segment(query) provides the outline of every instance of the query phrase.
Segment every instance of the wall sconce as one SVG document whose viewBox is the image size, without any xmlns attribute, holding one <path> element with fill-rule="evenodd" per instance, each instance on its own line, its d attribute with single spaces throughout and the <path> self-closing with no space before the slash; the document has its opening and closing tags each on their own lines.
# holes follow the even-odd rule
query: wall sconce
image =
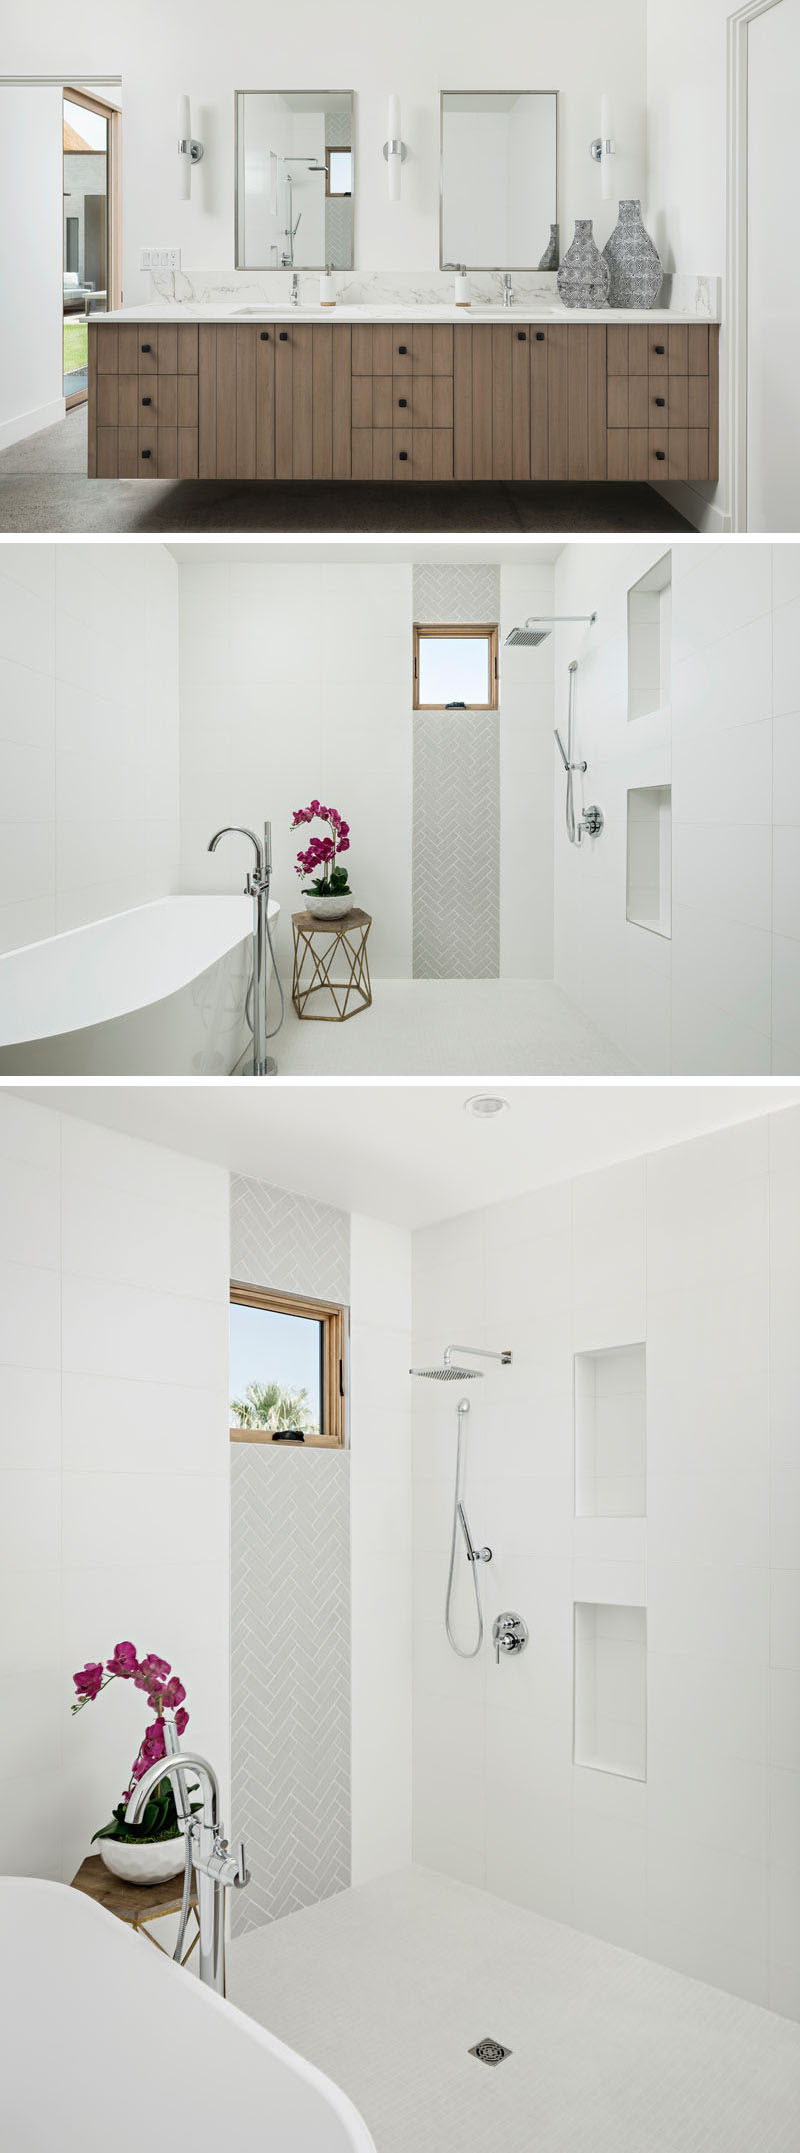
<svg viewBox="0 0 800 2153">
<path fill-rule="evenodd" d="M 407 150 L 401 136 L 400 98 L 393 94 L 388 101 L 388 139 L 383 146 L 383 155 L 388 167 L 388 197 L 390 201 L 400 200 L 401 188 L 401 167 L 406 158 Z"/>
<path fill-rule="evenodd" d="M 204 151 L 202 143 L 192 138 L 190 100 L 187 94 L 179 97 L 178 110 L 178 196 L 180 200 L 189 201 L 191 193 L 191 170 L 203 157 Z"/>
<path fill-rule="evenodd" d="M 601 97 L 600 114 L 600 135 L 590 143 L 590 152 L 594 160 L 599 163 L 601 175 L 601 197 L 604 201 L 610 198 L 612 192 L 611 169 L 611 160 L 616 151 L 616 145 L 611 133 L 610 99 L 604 93 Z"/>
</svg>

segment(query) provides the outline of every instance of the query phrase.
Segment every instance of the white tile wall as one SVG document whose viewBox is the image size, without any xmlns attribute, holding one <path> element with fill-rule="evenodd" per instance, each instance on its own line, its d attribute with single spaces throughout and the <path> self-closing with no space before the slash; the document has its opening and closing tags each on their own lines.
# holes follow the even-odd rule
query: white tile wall
<svg viewBox="0 0 800 2153">
<path fill-rule="evenodd" d="M 800 1110 L 792 1109 L 429 1229 L 414 1237 L 414 1363 L 426 1364 L 452 1335 L 514 1350 L 514 1365 L 470 1386 L 467 1498 L 474 1535 L 494 1548 L 483 1582 L 487 1625 L 505 1608 L 522 1613 L 531 1628 L 526 1654 L 496 1666 L 489 1641 L 478 1661 L 458 1662 L 442 1641 L 455 1445 L 455 1402 L 444 1386 L 414 1385 L 414 1843 L 416 1859 L 800 2018 L 800 1162 Z M 646 1343 L 646 1518 L 574 1516 L 572 1357 Z M 646 1612 L 646 1781 L 573 1765 L 573 1604 Z M 470 1622 L 467 1567 L 460 1564 L 459 1622 Z"/>
<path fill-rule="evenodd" d="M 411 1238 L 407 1232 L 357 1213 L 351 1218 L 351 1437 L 350 1482 L 351 1518 L 352 1880 L 355 1885 L 407 1864 L 411 1857 L 411 1746 L 412 1642 L 410 1345 L 411 1341 Z"/>
<path fill-rule="evenodd" d="M 655 557 L 651 547 L 564 548 L 555 572 L 559 612 L 578 612 L 596 604 L 601 618 L 585 642 L 579 682 L 580 750 L 590 763 L 586 784 L 606 812 L 606 830 L 594 846 L 571 852 L 563 836 L 561 792 L 556 784 L 556 979 L 645 1071 L 684 1074 L 795 1073 L 800 1062 L 800 638 L 800 547 L 793 543 L 728 547 L 714 543 L 673 549 L 671 710 L 662 725 L 647 719 L 626 727 L 626 591 Z M 670 782 L 672 786 L 673 938 L 665 944 L 625 920 L 625 875 L 620 810 L 623 786 Z M 567 633 L 557 639 L 556 708 L 566 696 Z"/>
<path fill-rule="evenodd" d="M 0 1094 L 0 1207 L 4 1275 L 0 1306 L 0 1676 L 4 1733 L 0 1779 L 0 1824 L 6 1869 L 69 1879 L 122 1789 L 147 1720 L 139 1696 L 120 1683 L 71 1720 L 72 1673 L 88 1659 L 105 1658 L 123 1636 L 168 1658 L 186 1684 L 193 1737 L 219 1767 L 229 1817 L 229 1619 L 227 1347 L 228 1177 L 223 1171 L 22 1101 Z"/>
<path fill-rule="evenodd" d="M 0 576 L 0 951 L 174 891 L 178 885 L 178 717 L 177 566 L 163 547 L 110 546 L 99 542 L 74 547 L 4 545 Z"/>
</svg>

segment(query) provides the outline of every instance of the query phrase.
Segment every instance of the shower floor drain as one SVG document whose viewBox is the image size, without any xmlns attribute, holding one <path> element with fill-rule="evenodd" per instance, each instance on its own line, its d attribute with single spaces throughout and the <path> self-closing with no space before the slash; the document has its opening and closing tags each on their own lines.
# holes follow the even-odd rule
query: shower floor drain
<svg viewBox="0 0 800 2153">
<path fill-rule="evenodd" d="M 506 2059 L 512 2052 L 501 2044 L 490 2037 L 485 2037 L 469 2050 L 469 2054 L 486 2064 L 494 2066 Z"/>
</svg>

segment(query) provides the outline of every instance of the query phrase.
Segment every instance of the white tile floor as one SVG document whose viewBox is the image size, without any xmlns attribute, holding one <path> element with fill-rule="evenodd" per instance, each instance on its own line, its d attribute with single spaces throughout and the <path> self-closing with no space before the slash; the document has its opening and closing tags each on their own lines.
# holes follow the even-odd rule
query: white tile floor
<svg viewBox="0 0 800 2153">
<path fill-rule="evenodd" d="M 551 981 L 393 979 L 373 981 L 373 1005 L 341 1024 L 298 1020 L 287 996 L 286 1023 L 272 1047 L 280 1075 L 490 1075 L 599 1075 L 632 1073 L 632 1065 Z M 277 1020 L 278 1002 L 273 982 L 270 988 L 270 1023 Z"/>
<path fill-rule="evenodd" d="M 658 1965 L 441 1876 L 414 1869 L 336 1897 L 239 1939 L 231 1946 L 228 1989 L 233 2001 L 337 2080 L 360 2108 L 379 2153 L 796 2153 L 800 2142 L 800 2025 Z M 511 2056 L 494 2069 L 469 2056 L 469 2049 L 487 2034 L 512 2050 Z"/>
</svg>

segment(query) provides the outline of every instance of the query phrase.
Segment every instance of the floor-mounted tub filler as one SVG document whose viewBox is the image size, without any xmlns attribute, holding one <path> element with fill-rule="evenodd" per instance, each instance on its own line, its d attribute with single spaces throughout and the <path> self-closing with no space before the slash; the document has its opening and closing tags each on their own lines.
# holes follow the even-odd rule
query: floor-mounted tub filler
<svg viewBox="0 0 800 2153">
<path fill-rule="evenodd" d="M 13 2153 L 138 2153 L 150 2129 L 171 2146 L 211 2153 L 231 2144 L 250 2153 L 375 2153 L 373 2139 L 354 2105 L 332 2080 L 206 1985 L 199 1982 L 81 1892 L 39 1878 L 0 1878 L 0 1918 L 9 1977 L 3 1996 L 4 2063 L 0 2083 L 0 2143 Z"/>
<path fill-rule="evenodd" d="M 247 1007 L 252 945 L 252 904 L 247 896 L 194 895 L 164 898 L 0 956 L 0 1073 L 22 1075 L 222 1075 L 234 1072 L 250 1041 Z M 276 920 L 280 906 L 270 899 L 269 917 Z"/>
</svg>

